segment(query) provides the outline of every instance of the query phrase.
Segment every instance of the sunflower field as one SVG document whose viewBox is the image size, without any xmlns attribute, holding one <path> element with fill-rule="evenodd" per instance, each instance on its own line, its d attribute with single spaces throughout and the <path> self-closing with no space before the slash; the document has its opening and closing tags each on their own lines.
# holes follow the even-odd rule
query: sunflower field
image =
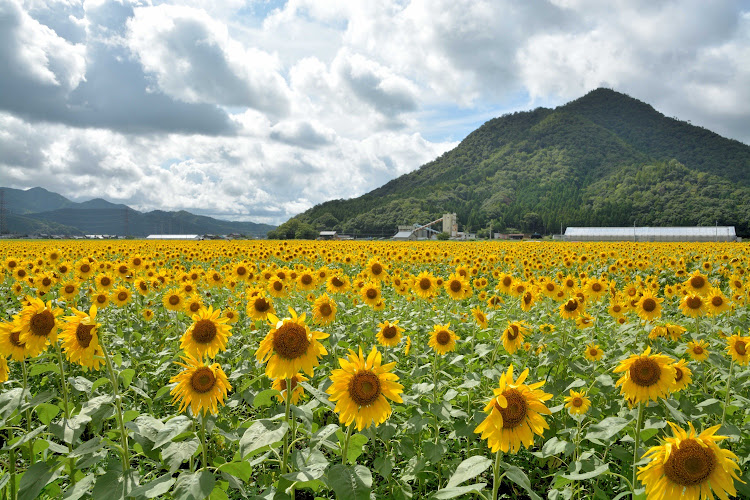
<svg viewBox="0 0 750 500">
<path fill-rule="evenodd" d="M 0 491 L 3 499 L 275 499 L 624 498 L 657 499 L 750 498 L 750 246 L 738 243 L 394 242 L 220 241 L 176 242 L 114 241 L 4 241 L 0 246 Z"/>
</svg>

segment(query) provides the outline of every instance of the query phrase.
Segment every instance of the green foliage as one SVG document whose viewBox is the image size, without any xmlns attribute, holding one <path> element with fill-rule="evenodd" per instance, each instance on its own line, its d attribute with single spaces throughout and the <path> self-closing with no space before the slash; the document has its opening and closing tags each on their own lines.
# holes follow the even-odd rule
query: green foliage
<svg viewBox="0 0 750 500">
<path fill-rule="evenodd" d="M 295 218 L 293 218 L 278 227 L 278 228 L 267 233 L 267 239 L 314 239 L 320 234 L 312 225 Z"/>
<path fill-rule="evenodd" d="M 358 198 L 325 202 L 296 217 L 301 221 L 317 224 L 322 220 L 336 220 L 343 231 L 353 234 L 393 234 L 398 224 L 426 223 L 448 212 L 455 212 L 464 230 L 476 231 L 490 227 L 501 231 L 513 226 L 528 232 L 557 233 L 561 225 L 629 226 L 635 222 L 642 225 L 735 225 L 739 235 L 750 235 L 750 147 L 689 124 L 665 117 L 646 104 L 611 90 L 600 89 L 555 110 L 541 108 L 492 119 L 466 137 L 457 147 L 424 166 Z"/>
</svg>

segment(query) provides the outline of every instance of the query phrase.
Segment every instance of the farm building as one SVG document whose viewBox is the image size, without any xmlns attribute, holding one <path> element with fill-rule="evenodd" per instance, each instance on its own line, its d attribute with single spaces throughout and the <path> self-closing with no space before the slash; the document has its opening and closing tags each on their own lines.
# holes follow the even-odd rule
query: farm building
<svg viewBox="0 0 750 500">
<path fill-rule="evenodd" d="M 146 237 L 146 239 L 174 240 L 200 240 L 202 236 L 195 234 L 151 234 Z"/>
<path fill-rule="evenodd" d="M 689 227 L 568 227 L 565 231 L 563 241 L 624 241 L 657 242 L 720 241 L 724 242 L 737 240 L 734 226 L 693 226 Z"/>
</svg>

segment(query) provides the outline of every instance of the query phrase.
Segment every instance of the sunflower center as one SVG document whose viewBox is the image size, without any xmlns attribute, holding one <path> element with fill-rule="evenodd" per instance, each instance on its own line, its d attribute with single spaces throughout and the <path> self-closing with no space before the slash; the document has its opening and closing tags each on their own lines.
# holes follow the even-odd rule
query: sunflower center
<svg viewBox="0 0 750 500">
<path fill-rule="evenodd" d="M 375 299 L 377 296 L 377 290 L 373 289 L 375 288 L 371 288 L 366 291 L 366 295 L 368 299 Z"/>
<path fill-rule="evenodd" d="M 422 278 L 419 283 L 419 285 L 420 289 L 424 290 L 428 290 L 431 288 L 432 284 L 431 280 L 428 278 Z"/>
<path fill-rule="evenodd" d="M 502 282 L 505 287 L 509 287 L 512 283 L 512 279 L 511 278 L 506 276 L 502 281 Z"/>
<path fill-rule="evenodd" d="M 528 292 L 524 295 L 523 300 L 525 304 L 529 304 L 531 303 L 533 299 L 533 295 L 529 292 Z"/>
<path fill-rule="evenodd" d="M 706 283 L 704 278 L 701 276 L 695 276 L 690 279 L 690 285 L 695 289 L 700 289 L 705 286 Z"/>
<path fill-rule="evenodd" d="M 122 291 L 120 292 L 119 292 L 117 297 L 119 301 L 123 301 L 127 300 L 128 296 L 127 292 Z"/>
<path fill-rule="evenodd" d="M 697 355 L 699 355 L 703 354 L 704 351 L 702 347 L 700 346 L 695 346 L 693 349 L 693 353 Z"/>
<path fill-rule="evenodd" d="M 75 286 L 73 285 L 66 285 L 64 289 L 64 292 L 70 294 L 74 292 L 75 290 Z"/>
<path fill-rule="evenodd" d="M 702 300 L 700 297 L 696 296 L 691 296 L 686 299 L 686 305 L 691 309 L 697 309 L 701 308 L 702 304 Z"/>
<path fill-rule="evenodd" d="M 208 367 L 203 367 L 199 368 L 191 375 L 191 386 L 194 391 L 201 394 L 208 392 L 213 388 L 216 382 L 216 379 L 212 370 Z"/>
<path fill-rule="evenodd" d="M 107 299 L 106 295 L 102 294 L 98 294 L 96 298 L 96 302 L 100 304 L 104 304 L 107 300 Z"/>
<path fill-rule="evenodd" d="M 127 274 L 128 272 L 128 267 L 124 265 L 122 265 L 118 267 L 118 272 L 121 274 Z"/>
<path fill-rule="evenodd" d="M 307 336 L 307 333 L 304 327 L 293 322 L 287 322 L 277 329 L 273 339 L 273 350 L 282 358 L 288 360 L 299 358 L 307 352 L 310 343 Z"/>
<path fill-rule="evenodd" d="M 332 313 L 332 308 L 330 304 L 328 303 L 324 303 L 320 306 L 319 311 L 322 316 L 330 316 Z"/>
<path fill-rule="evenodd" d="M 503 396 L 506 398 L 507 404 L 507 408 L 498 408 L 503 419 L 503 429 L 511 429 L 516 427 L 524 421 L 528 412 L 528 404 L 524 396 L 516 389 L 508 389 L 503 392 Z M 496 402 L 496 406 L 500 406 Z"/>
<path fill-rule="evenodd" d="M 254 304 L 254 308 L 259 312 L 264 312 L 268 310 L 269 310 L 269 304 L 264 298 L 260 297 L 255 300 Z"/>
<path fill-rule="evenodd" d="M 18 347 L 22 347 L 26 344 L 20 342 L 20 331 L 12 331 L 10 335 L 10 341 L 13 346 Z"/>
<path fill-rule="evenodd" d="M 456 293 L 460 292 L 462 288 L 461 283 L 461 282 L 457 280 L 453 280 L 450 284 L 450 290 L 455 293 Z"/>
<path fill-rule="evenodd" d="M 331 284 L 335 287 L 340 287 L 344 285 L 344 282 L 337 277 L 333 277 L 331 281 Z"/>
<path fill-rule="evenodd" d="M 139 258 L 137 257 L 132 260 L 133 265 L 138 266 L 140 266 L 142 262 L 143 261 Z"/>
<path fill-rule="evenodd" d="M 735 350 L 738 354 L 743 356 L 745 355 L 747 351 L 747 347 L 745 342 L 741 340 L 737 340 L 735 344 Z"/>
<path fill-rule="evenodd" d="M 83 264 L 80 268 L 81 272 L 86 273 L 90 272 L 91 269 L 89 265 L 87 264 Z"/>
<path fill-rule="evenodd" d="M 552 283 L 547 283 L 546 285 L 546 289 L 550 292 L 554 291 L 555 289 L 555 285 Z"/>
<path fill-rule="evenodd" d="M 200 309 L 201 305 L 199 302 L 192 302 L 189 307 L 189 310 L 194 313 L 199 311 L 198 310 Z M 120 299 L 123 300 L 125 299 Z"/>
<path fill-rule="evenodd" d="M 594 283 L 591 288 L 595 292 L 600 292 L 602 289 L 602 285 L 599 283 Z"/>
<path fill-rule="evenodd" d="M 617 313 L 621 312 L 622 308 L 620 305 L 616 304 L 612 307 L 612 310 L 616 313 Z"/>
<path fill-rule="evenodd" d="M 110 278 L 105 276 L 105 277 L 102 278 L 100 282 L 102 286 L 108 286 L 112 283 L 111 282 Z"/>
<path fill-rule="evenodd" d="M 148 291 L 148 287 L 145 281 L 141 281 L 138 285 L 139 289 L 144 292 Z"/>
<path fill-rule="evenodd" d="M 657 303 L 654 299 L 650 298 L 646 298 L 642 303 L 642 307 L 645 312 L 652 312 L 656 309 L 657 305 Z"/>
<path fill-rule="evenodd" d="M 192 337 L 195 342 L 203 344 L 211 343 L 217 335 L 217 329 L 215 323 L 208 319 L 201 319 L 193 326 Z"/>
<path fill-rule="evenodd" d="M 84 348 L 88 348 L 93 338 L 91 331 L 94 329 L 95 325 L 90 325 L 78 324 L 76 331 L 76 337 L 80 346 Z"/>
<path fill-rule="evenodd" d="M 348 387 L 348 391 L 351 398 L 357 405 L 365 407 L 371 405 L 377 400 L 381 393 L 381 386 L 380 381 L 377 375 L 370 371 L 361 371 L 354 374 L 349 383 Z"/>
<path fill-rule="evenodd" d="M 171 295 L 168 300 L 169 304 L 173 306 L 175 306 L 179 304 L 180 300 L 180 298 L 176 295 Z"/>
<path fill-rule="evenodd" d="M 377 263 L 374 263 L 371 267 L 371 271 L 374 275 L 378 275 L 382 273 L 383 269 L 381 264 Z"/>
<path fill-rule="evenodd" d="M 301 277 L 301 281 L 303 285 L 310 285 L 313 281 L 313 277 L 308 274 L 306 274 Z"/>
<path fill-rule="evenodd" d="M 514 340 L 518 337 L 519 333 L 519 330 L 517 325 L 510 325 L 508 329 L 508 334 L 507 336 L 510 341 Z"/>
<path fill-rule="evenodd" d="M 714 307 L 720 307 L 724 303 L 723 299 L 719 296 L 714 296 L 713 298 L 712 296 L 711 302 Z"/>
<path fill-rule="evenodd" d="M 37 336 L 48 336 L 54 326 L 55 322 L 54 316 L 49 310 L 45 310 L 40 313 L 35 314 L 30 321 L 30 329 L 33 334 Z"/>
<path fill-rule="evenodd" d="M 281 379 L 280 382 L 281 391 L 285 391 L 287 388 L 287 383 L 286 379 Z M 296 387 L 298 383 L 296 377 L 291 378 L 291 388 L 293 391 Z"/>
<path fill-rule="evenodd" d="M 590 356 L 595 357 L 597 356 L 598 352 L 598 350 L 593 348 L 589 350 L 589 352 Z"/>
<path fill-rule="evenodd" d="M 46 287 L 50 286 L 52 284 L 52 280 L 50 278 L 46 277 L 42 279 L 42 285 Z"/>
<path fill-rule="evenodd" d="M 243 276 L 247 274 L 247 269 L 243 266 L 239 266 L 236 271 L 236 274 L 239 276 Z"/>
<path fill-rule="evenodd" d="M 648 387 L 657 383 L 661 377 L 661 368 L 657 362 L 649 358 L 638 358 L 631 366 L 629 370 L 630 378 L 637 386 Z"/>
<path fill-rule="evenodd" d="M 670 481 L 679 485 L 688 487 L 704 483 L 710 476 L 716 467 L 717 463 L 716 457 L 712 448 L 701 446 L 695 439 L 688 439 L 680 443 L 679 447 L 673 447 L 670 455 L 664 465 L 664 473 Z"/>
<path fill-rule="evenodd" d="M 675 366 L 675 381 L 678 382 L 683 378 L 683 372 L 679 367 Z"/>
<path fill-rule="evenodd" d="M 436 340 L 438 344 L 443 345 L 447 345 L 450 341 L 450 335 L 447 331 L 443 330 L 442 330 L 436 334 Z"/>
<path fill-rule="evenodd" d="M 397 329 L 395 326 L 389 325 L 383 329 L 382 336 L 387 339 L 391 339 L 397 336 Z"/>
<path fill-rule="evenodd" d="M 273 287 L 277 292 L 282 290 L 283 288 L 283 283 L 280 281 L 276 281 L 273 283 Z"/>
<path fill-rule="evenodd" d="M 577 310 L 578 306 L 578 302 L 573 299 L 569 299 L 566 303 L 564 307 L 566 311 L 572 312 L 573 311 Z"/>
<path fill-rule="evenodd" d="M 575 396 L 571 401 L 571 404 L 572 406 L 577 408 L 582 406 L 583 404 L 583 399 L 580 397 Z"/>
</svg>

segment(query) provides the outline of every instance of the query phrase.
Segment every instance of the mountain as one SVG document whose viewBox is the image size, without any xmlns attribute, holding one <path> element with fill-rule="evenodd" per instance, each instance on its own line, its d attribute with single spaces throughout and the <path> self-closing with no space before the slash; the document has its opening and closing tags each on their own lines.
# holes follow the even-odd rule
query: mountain
<svg viewBox="0 0 750 500">
<path fill-rule="evenodd" d="M 394 235 L 398 224 L 426 223 L 454 211 L 463 230 L 518 230 L 557 233 L 561 226 L 628 226 L 634 223 L 645 226 L 734 225 L 739 235 L 750 235 L 750 146 L 664 115 L 647 104 L 611 89 L 597 89 L 578 99 L 555 109 L 539 108 L 492 119 L 468 135 L 454 150 L 360 197 L 322 203 L 288 221 L 268 237 L 282 235 L 288 223 L 303 224 L 355 234 Z"/>
<path fill-rule="evenodd" d="M 56 234 L 72 236 L 90 234 L 124 235 L 142 237 L 151 234 L 221 234 L 238 233 L 255 237 L 263 237 L 276 226 L 249 222 L 227 221 L 204 216 L 195 215 L 185 211 L 172 212 L 160 211 L 143 212 L 137 211 L 123 204 L 115 204 L 100 198 L 78 203 L 72 201 L 60 195 L 41 188 L 33 188 L 25 191 L 11 188 L 0 188 L 4 199 L 6 232 L 20 234 Z"/>
</svg>

